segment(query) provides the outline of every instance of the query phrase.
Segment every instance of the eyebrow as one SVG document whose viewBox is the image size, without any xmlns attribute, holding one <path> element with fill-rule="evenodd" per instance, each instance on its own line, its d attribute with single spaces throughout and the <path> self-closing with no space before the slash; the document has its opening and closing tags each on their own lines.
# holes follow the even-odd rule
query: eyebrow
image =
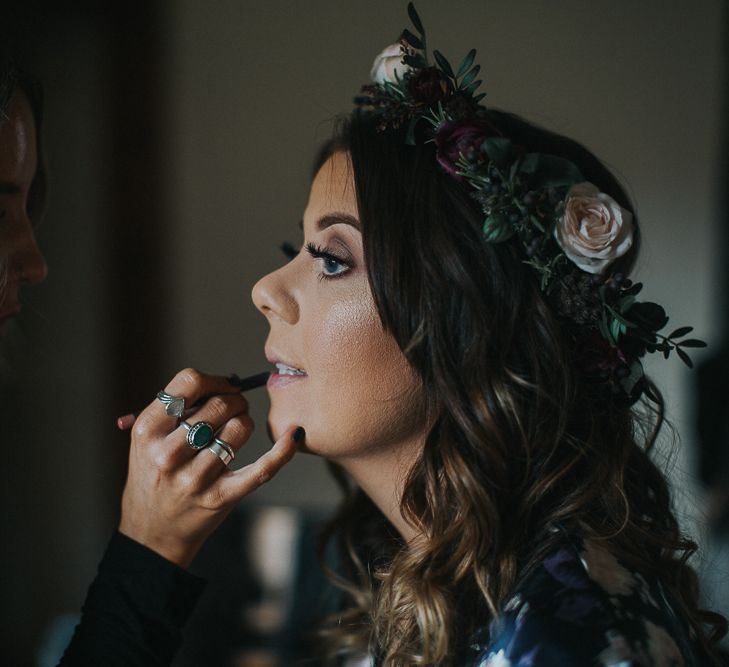
<svg viewBox="0 0 729 667">
<path fill-rule="evenodd" d="M 353 227 L 361 232 L 361 226 L 359 220 L 353 216 L 345 213 L 337 213 L 328 214 L 319 219 L 315 225 L 318 231 L 321 231 L 335 224 L 345 224 Z M 303 230 L 303 218 L 299 224 L 299 228 Z"/>
</svg>

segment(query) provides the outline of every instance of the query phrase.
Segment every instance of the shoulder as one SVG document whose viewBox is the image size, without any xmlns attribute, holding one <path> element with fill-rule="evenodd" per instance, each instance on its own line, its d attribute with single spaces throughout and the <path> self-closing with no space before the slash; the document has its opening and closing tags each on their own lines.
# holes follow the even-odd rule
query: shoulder
<svg viewBox="0 0 729 667">
<path fill-rule="evenodd" d="M 651 667 L 655 665 L 680 666 L 698 665 L 686 625 L 681 622 L 671 607 L 658 581 L 653 581 L 627 568 L 605 548 L 594 542 L 568 539 L 550 551 L 504 606 L 500 615 L 481 635 L 481 642 L 475 641 L 476 659 L 468 663 L 477 667 L 552 667 L 583 667 L 589 665 L 601 667 Z"/>
</svg>

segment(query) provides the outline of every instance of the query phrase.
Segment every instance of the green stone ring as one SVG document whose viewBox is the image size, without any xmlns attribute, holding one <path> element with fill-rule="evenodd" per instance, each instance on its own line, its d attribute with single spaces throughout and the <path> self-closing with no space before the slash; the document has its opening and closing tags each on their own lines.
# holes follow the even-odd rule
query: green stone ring
<svg viewBox="0 0 729 667">
<path fill-rule="evenodd" d="M 191 426 L 185 420 L 180 423 L 188 430 L 186 438 L 187 443 L 192 449 L 199 450 L 204 448 L 212 442 L 214 437 L 214 430 L 211 424 L 203 421 L 198 422 Z"/>
</svg>

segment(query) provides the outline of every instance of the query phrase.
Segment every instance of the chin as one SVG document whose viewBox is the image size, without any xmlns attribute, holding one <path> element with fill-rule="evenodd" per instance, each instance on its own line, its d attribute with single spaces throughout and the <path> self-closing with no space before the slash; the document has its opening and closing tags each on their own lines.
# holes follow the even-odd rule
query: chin
<svg viewBox="0 0 729 667">
<path fill-rule="evenodd" d="M 295 422 L 286 422 L 272 418 L 269 412 L 266 428 L 267 434 L 271 443 L 277 442 L 289 426 L 293 426 Z M 306 431 L 306 435 L 303 442 L 298 445 L 297 451 L 305 453 L 318 454 L 320 453 L 309 448 L 308 444 L 309 434 L 305 420 L 295 423 L 303 427 Z"/>
</svg>

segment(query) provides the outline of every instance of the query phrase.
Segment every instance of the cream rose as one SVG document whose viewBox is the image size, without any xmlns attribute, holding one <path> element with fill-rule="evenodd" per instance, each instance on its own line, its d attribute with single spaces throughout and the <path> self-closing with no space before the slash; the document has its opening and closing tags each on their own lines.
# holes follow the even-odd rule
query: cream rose
<svg viewBox="0 0 729 667">
<path fill-rule="evenodd" d="M 405 50 L 410 48 L 399 42 L 386 47 L 375 59 L 370 74 L 371 79 L 375 82 L 381 84 L 387 82 L 396 83 L 396 74 L 401 79 L 405 73 L 412 68 L 401 61 L 405 54 Z"/>
<path fill-rule="evenodd" d="M 573 186 L 567 194 L 564 215 L 555 228 L 554 237 L 568 258 L 581 269 L 592 274 L 599 274 L 612 262 L 627 252 L 633 242 L 633 229 L 632 214 L 623 208 L 608 195 L 599 191 L 594 185 L 586 181 Z"/>
</svg>

